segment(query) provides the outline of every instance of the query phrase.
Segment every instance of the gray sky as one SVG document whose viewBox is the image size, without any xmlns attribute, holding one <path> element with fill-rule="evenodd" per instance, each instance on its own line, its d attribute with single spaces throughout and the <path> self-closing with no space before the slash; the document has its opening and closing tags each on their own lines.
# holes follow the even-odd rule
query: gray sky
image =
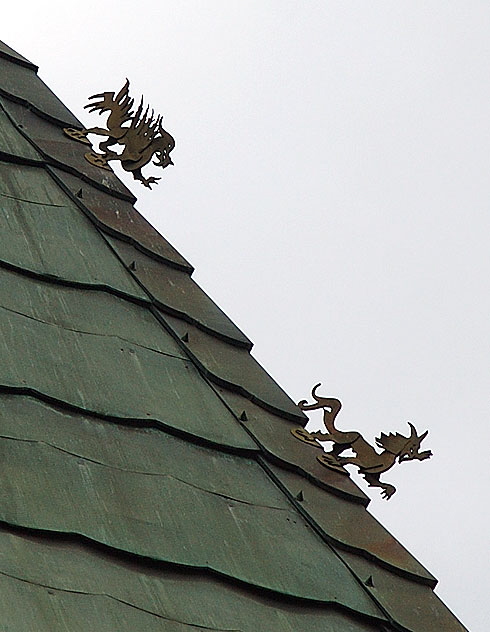
<svg viewBox="0 0 490 632">
<path fill-rule="evenodd" d="M 405 431 L 410 419 L 419 431 L 430 430 L 423 447 L 434 452 L 432 460 L 403 464 L 383 477 L 399 489 L 388 503 L 372 489 L 370 510 L 440 581 L 437 593 L 472 632 L 487 631 L 489 613 L 488 467 L 490 383 L 490 298 L 488 293 L 490 224 L 490 3 L 418 1 L 378 2 L 261 0 L 219 0 L 142 3 L 86 0 L 82 2 L 12 2 L 2 9 L 1 39 L 40 66 L 40 76 L 87 125 L 99 125 L 99 118 L 81 109 L 91 93 L 119 89 L 127 75 L 135 97 L 141 95 L 165 117 L 165 127 L 176 137 L 175 166 L 166 169 L 158 186 L 151 192 L 122 175 L 138 198 L 138 209 L 197 267 L 194 277 L 255 343 L 254 355 L 295 400 L 306 398 L 315 383 L 322 381 L 324 394 L 339 397 L 344 404 L 337 426 L 361 431 L 370 441 L 381 431 Z"/>
</svg>

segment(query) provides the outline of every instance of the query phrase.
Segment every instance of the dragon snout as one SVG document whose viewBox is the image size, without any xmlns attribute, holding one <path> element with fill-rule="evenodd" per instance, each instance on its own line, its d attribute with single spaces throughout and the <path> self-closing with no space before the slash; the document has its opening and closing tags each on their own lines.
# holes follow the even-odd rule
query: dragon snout
<svg viewBox="0 0 490 632">
<path fill-rule="evenodd" d="M 398 458 L 400 463 L 404 461 L 415 460 L 424 460 L 429 458 L 433 456 L 432 452 L 428 449 L 427 451 L 421 452 L 410 451 L 401 453 Z"/>
</svg>

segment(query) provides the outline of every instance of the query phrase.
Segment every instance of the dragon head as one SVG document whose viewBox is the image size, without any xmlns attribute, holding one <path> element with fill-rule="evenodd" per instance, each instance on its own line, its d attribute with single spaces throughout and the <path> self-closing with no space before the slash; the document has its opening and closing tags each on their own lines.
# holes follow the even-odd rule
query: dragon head
<svg viewBox="0 0 490 632">
<path fill-rule="evenodd" d="M 428 435 L 428 430 L 419 436 L 413 424 L 408 422 L 411 429 L 411 433 L 410 437 L 406 437 L 397 433 L 387 435 L 383 433 L 376 440 L 377 445 L 397 456 L 400 463 L 404 461 L 415 460 L 424 460 L 432 456 L 432 452 L 429 450 L 422 452 L 419 451 L 421 442 Z"/>
<path fill-rule="evenodd" d="M 158 129 L 158 135 L 155 140 L 155 154 L 156 158 L 153 162 L 154 165 L 164 168 L 174 164 L 170 156 L 170 152 L 175 148 L 175 141 L 171 135 L 163 129 L 161 122 L 159 122 Z"/>
</svg>

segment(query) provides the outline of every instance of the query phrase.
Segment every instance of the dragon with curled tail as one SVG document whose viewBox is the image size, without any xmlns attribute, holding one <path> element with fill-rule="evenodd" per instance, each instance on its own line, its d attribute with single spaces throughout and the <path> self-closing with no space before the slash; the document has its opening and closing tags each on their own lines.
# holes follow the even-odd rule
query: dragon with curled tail
<svg viewBox="0 0 490 632">
<path fill-rule="evenodd" d="M 384 450 L 380 453 L 364 439 L 358 431 L 340 431 L 335 426 L 335 419 L 341 408 L 341 402 L 335 398 L 317 396 L 316 391 L 321 384 L 317 384 L 312 390 L 312 396 L 314 403 L 308 404 L 307 400 L 303 400 L 298 403 L 299 408 L 304 411 L 324 408 L 323 420 L 326 431 L 309 432 L 302 428 L 294 429 L 290 432 L 298 439 L 312 446 L 322 448 L 319 442 L 328 441 L 333 442 L 332 450 L 317 457 L 318 461 L 325 466 L 345 474 L 344 465 L 355 465 L 370 487 L 378 487 L 382 489 L 381 495 L 388 500 L 397 490 L 394 486 L 380 481 L 380 475 L 390 469 L 396 461 L 401 462 L 412 460 L 424 460 L 430 458 L 433 453 L 429 450 L 420 453 L 420 444 L 427 435 L 428 431 L 419 436 L 413 424 L 408 422 L 411 432 L 409 437 L 396 433 L 387 435 L 383 433 L 376 440 L 376 445 Z M 342 453 L 350 448 L 356 456 L 342 457 Z"/>
<path fill-rule="evenodd" d="M 84 155 L 87 161 L 97 167 L 108 168 L 108 161 L 120 161 L 124 170 L 131 172 L 134 178 L 149 188 L 160 179 L 152 176 L 147 178 L 142 173 L 142 168 L 150 162 L 155 154 L 154 165 L 163 168 L 174 164 L 169 154 L 175 147 L 175 140 L 163 127 L 162 115 L 155 116 L 153 111 L 149 112 L 149 107 L 144 108 L 142 98 L 137 109 L 133 112 L 134 101 L 129 95 L 129 79 L 118 93 L 106 92 L 91 96 L 88 100 L 99 99 L 84 106 L 91 112 L 98 111 L 100 115 L 108 111 L 107 128 L 95 127 L 84 129 L 65 128 L 64 132 L 70 137 L 83 143 L 90 144 L 87 138 L 89 133 L 107 137 L 99 146 L 99 153 L 89 152 Z M 113 150 L 118 145 L 123 148 L 119 153 Z"/>
</svg>

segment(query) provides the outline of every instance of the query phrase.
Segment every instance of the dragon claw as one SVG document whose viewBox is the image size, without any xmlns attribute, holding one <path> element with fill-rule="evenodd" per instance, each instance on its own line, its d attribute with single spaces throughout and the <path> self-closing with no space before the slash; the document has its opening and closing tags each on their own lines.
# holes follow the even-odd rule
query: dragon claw
<svg viewBox="0 0 490 632">
<path fill-rule="evenodd" d="M 143 178 L 141 181 L 143 185 L 150 189 L 151 189 L 151 184 L 154 184 L 158 182 L 161 178 L 159 177 L 154 177 L 152 176 L 148 178 Z"/>
<path fill-rule="evenodd" d="M 396 491 L 395 487 L 391 485 L 387 485 L 386 488 L 382 489 L 381 494 L 381 495 L 384 499 L 389 500 L 393 495 Z"/>
</svg>

